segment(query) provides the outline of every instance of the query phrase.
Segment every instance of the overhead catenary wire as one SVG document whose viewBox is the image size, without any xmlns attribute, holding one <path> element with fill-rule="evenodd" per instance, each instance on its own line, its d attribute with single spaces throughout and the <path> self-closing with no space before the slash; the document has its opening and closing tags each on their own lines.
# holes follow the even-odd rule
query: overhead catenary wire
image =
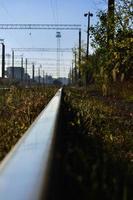
<svg viewBox="0 0 133 200">
<path fill-rule="evenodd" d="M 59 22 L 59 11 L 58 4 L 58 0 L 55 0 L 55 7 L 57 20 L 57 25 Z"/>
<path fill-rule="evenodd" d="M 0 29 L 7 30 L 30 30 L 32 29 L 37 30 L 41 29 L 39 30 L 73 30 L 71 31 L 75 30 L 75 31 L 80 29 L 81 28 L 81 24 L 0 24 Z"/>
<path fill-rule="evenodd" d="M 58 3 L 60 2 L 58 0 L 55 0 L 55 1 L 53 0 L 53 1 L 51 0 L 51 1 L 53 5 L 52 5 L 55 14 L 54 14 L 56 19 L 55 23 L 56 22 L 56 24 L 58 24 L 59 25 L 59 4 Z M 29 33 L 31 40 L 32 40 L 32 33 Z M 74 30 L 77 30 L 78 29 L 78 27 L 75 27 Z M 55 30 L 58 29 L 58 27 L 55 27 Z M 7 28 L 10 29 L 10 27 Z M 75 28 L 77 28 L 75 29 Z M 32 41 L 31 42 L 32 43 Z M 54 2 L 53 1 L 54 1 Z M 10 10 L 9 10 L 10 11 Z M 71 28 L 71 27 L 70 27 Z M 28 29 L 28 28 L 27 29 Z M 63 30 L 64 30 L 64 29 Z M 20 45 L 19 46 L 20 46 Z M 21 46 L 22 46 L 22 45 Z"/>
<path fill-rule="evenodd" d="M 50 0 L 50 5 L 53 17 L 53 18 L 54 23 L 57 23 L 57 19 L 56 14 L 54 7 L 53 0 Z"/>
<path fill-rule="evenodd" d="M 9 12 L 6 6 L 5 7 L 5 2 L 4 2 L 1 0 L 0 1 L 0 7 L 3 8 L 3 9 L 9 18 L 9 19 L 13 21 L 16 20 L 12 18 L 14 18 Z"/>
<path fill-rule="evenodd" d="M 6 3 L 1 0 L 0 1 L 0 7 L 2 7 L 6 14 L 9 19 L 14 22 L 16 20 L 8 10 L 5 4 Z M 10 34 L 11 34 L 13 39 L 18 45 L 22 47 L 23 45 L 17 40 L 16 39 L 14 36 L 14 35 L 11 31 Z"/>
</svg>

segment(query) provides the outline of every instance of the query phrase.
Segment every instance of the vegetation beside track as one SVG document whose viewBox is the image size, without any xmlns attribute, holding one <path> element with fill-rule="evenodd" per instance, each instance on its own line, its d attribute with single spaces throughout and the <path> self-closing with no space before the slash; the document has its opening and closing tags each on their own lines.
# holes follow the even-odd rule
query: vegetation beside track
<svg viewBox="0 0 133 200">
<path fill-rule="evenodd" d="M 58 176 L 59 182 L 59 186 L 58 199 L 69 199 L 86 200 L 91 199 L 95 200 L 99 199 L 112 200 L 128 200 L 132 199 L 133 168 L 133 104 L 122 104 L 126 102 L 126 99 L 123 95 L 123 99 L 117 98 L 113 96 L 105 97 L 101 96 L 100 94 L 89 89 L 85 91 L 82 89 L 73 89 L 64 89 L 63 118 L 63 125 L 60 137 L 60 145 L 57 150 L 56 159 L 59 163 L 59 169 L 60 179 Z"/>
<path fill-rule="evenodd" d="M 52 87 L 42 87 L 24 88 L 11 86 L 10 90 L 0 90 L 0 159 L 1 161 L 4 157 L 10 150 L 19 139 L 25 132 L 30 125 L 54 95 L 56 93 L 57 89 L 58 88 Z"/>
</svg>

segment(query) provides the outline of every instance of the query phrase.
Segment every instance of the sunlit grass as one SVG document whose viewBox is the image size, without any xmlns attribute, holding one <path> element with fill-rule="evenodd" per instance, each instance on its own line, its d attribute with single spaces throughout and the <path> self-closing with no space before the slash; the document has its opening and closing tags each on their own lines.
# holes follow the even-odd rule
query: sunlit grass
<svg viewBox="0 0 133 200">
<path fill-rule="evenodd" d="M 4 157 L 7 153 L 14 145 L 18 140 L 25 132 L 30 125 L 54 95 L 57 90 L 57 88 L 48 87 L 42 88 L 44 87 L 36 87 L 25 89 L 27 88 L 19 88 L 12 86 L 9 91 L 3 91 L 3 93 L 1 93 L 0 110 L 0 160 L 4 158 Z"/>
</svg>

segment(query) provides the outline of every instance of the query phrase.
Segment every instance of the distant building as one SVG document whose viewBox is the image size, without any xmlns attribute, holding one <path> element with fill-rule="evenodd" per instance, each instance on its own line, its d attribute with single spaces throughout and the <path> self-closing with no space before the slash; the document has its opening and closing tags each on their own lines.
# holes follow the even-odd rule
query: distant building
<svg viewBox="0 0 133 200">
<path fill-rule="evenodd" d="M 21 80 L 21 77 L 24 77 L 24 68 L 20 67 L 7 67 L 7 71 L 6 72 L 7 78 L 11 79 L 12 77 L 13 79 L 13 70 L 14 72 L 14 79 Z"/>
<path fill-rule="evenodd" d="M 63 84 L 61 85 L 68 85 L 69 81 L 69 79 L 65 77 L 61 77 L 57 79 Z"/>
<path fill-rule="evenodd" d="M 38 76 L 34 76 L 36 77 L 34 78 L 37 83 L 39 83 L 40 80 L 40 83 L 48 84 L 49 85 L 53 84 L 53 80 L 52 76 L 48 75 L 44 76 L 44 80 L 43 77 L 39 76 L 41 77 Z"/>
<path fill-rule="evenodd" d="M 53 77 L 50 75 L 46 75 L 45 80 L 46 84 L 53 84 Z"/>
<path fill-rule="evenodd" d="M 24 73 L 24 68 L 20 67 L 7 67 L 7 69 L 6 74 L 7 78 L 12 79 L 13 77 L 13 69 L 14 71 L 14 79 L 19 80 L 25 80 L 23 81 L 28 80 L 26 81 L 30 80 L 30 75 L 28 73 Z"/>
</svg>

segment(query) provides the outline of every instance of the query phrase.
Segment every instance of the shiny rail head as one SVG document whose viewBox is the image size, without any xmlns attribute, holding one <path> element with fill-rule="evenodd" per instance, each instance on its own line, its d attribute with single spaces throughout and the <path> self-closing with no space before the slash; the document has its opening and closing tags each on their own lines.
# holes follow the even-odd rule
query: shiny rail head
<svg viewBox="0 0 133 200">
<path fill-rule="evenodd" d="M 47 193 L 49 176 L 49 170 L 51 167 L 51 163 L 53 151 L 54 146 L 53 146 L 56 135 L 57 129 L 56 131 L 59 113 L 61 102 L 62 89 L 60 89 L 51 100 L 44 110 L 41 113 L 29 128 L 22 138 L 19 141 L 12 150 L 2 162 L 0 165 L 0 200 L 12 200 L 10 199 L 19 200 L 39 200 L 45 197 Z"/>
</svg>

